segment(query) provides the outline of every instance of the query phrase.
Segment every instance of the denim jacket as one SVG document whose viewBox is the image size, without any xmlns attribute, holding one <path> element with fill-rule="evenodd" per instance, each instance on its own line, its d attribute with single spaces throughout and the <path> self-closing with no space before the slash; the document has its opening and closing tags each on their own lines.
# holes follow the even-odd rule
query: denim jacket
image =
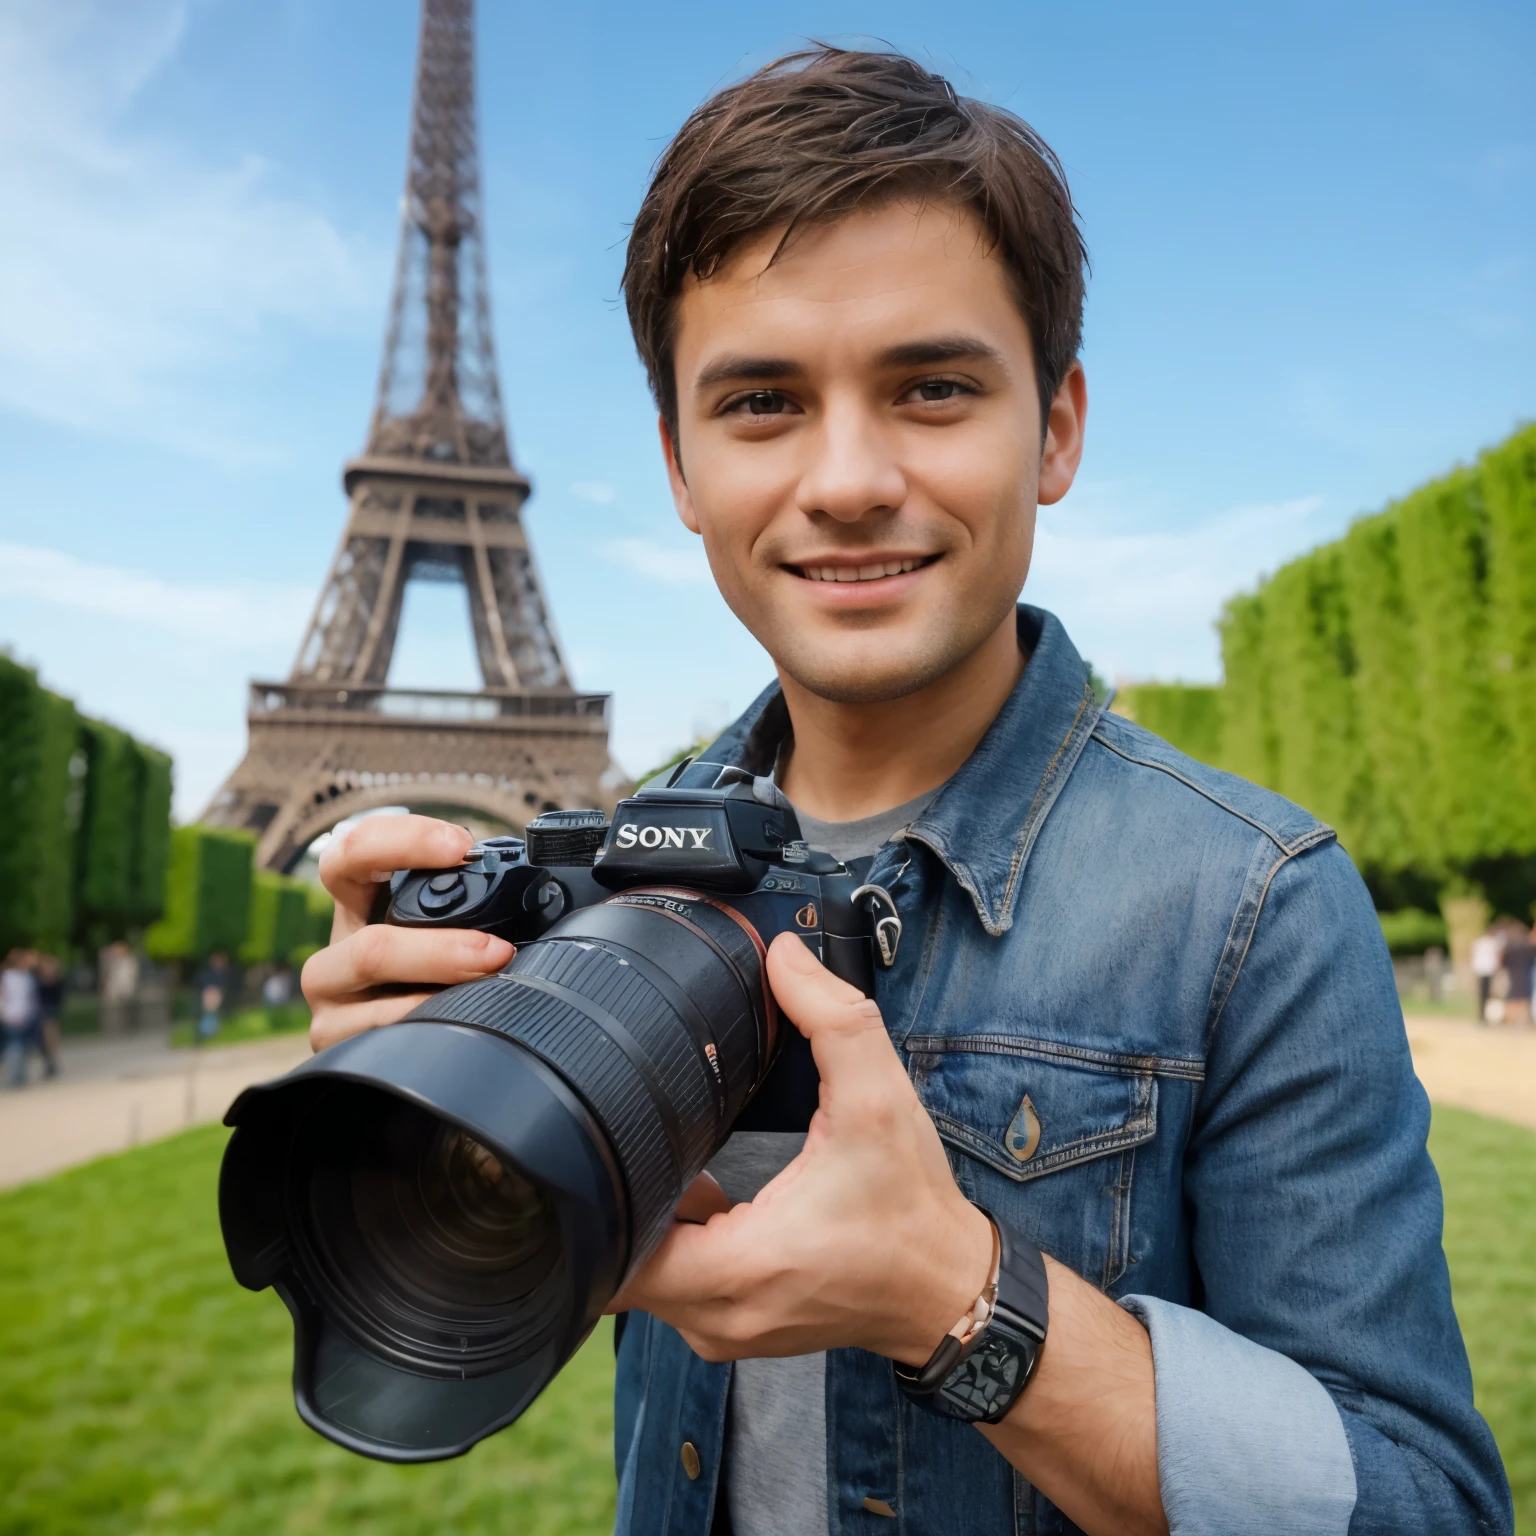
<svg viewBox="0 0 1536 1536">
<path fill-rule="evenodd" d="M 968 761 L 905 834 L 882 848 L 869 877 L 892 890 L 906 925 L 894 966 L 877 979 L 885 1025 L 946 1146 L 959 1187 L 1140 1317 L 1152 1335 L 1161 1498 L 1173 1532 L 1456 1536 L 1513 1529 L 1509 1491 L 1491 1434 L 1476 1410 L 1441 1247 L 1442 1197 L 1426 1148 L 1429 1106 L 1413 1072 L 1387 953 L 1364 886 L 1331 830 L 1280 797 L 1193 761 L 1096 702 L 1083 660 L 1052 615 L 1021 605 L 1020 636 L 1032 655 L 1018 685 Z M 902 1399 L 886 1358 L 842 1348 L 826 1359 L 828 1509 L 831 1536 L 1053 1536 L 1078 1530 L 972 1428 L 930 1416 Z M 672 1328 L 636 1312 L 623 1333 L 616 1386 L 617 1536 L 708 1536 L 719 1476 L 731 1366 L 700 1361 Z M 770 687 L 708 753 L 767 773 L 788 724 L 781 693 Z"/>
</svg>

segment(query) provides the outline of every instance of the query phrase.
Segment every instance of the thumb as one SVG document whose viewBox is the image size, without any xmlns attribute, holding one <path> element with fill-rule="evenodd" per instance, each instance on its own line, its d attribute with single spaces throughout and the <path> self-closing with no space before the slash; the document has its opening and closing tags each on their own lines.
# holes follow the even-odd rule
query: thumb
<svg viewBox="0 0 1536 1536">
<path fill-rule="evenodd" d="M 775 939 L 768 952 L 768 977 L 776 1002 L 809 1042 L 826 1094 L 874 1089 L 886 1080 L 907 1086 L 907 1076 L 888 1037 L 878 1005 L 825 968 L 796 934 L 784 932 Z"/>
</svg>

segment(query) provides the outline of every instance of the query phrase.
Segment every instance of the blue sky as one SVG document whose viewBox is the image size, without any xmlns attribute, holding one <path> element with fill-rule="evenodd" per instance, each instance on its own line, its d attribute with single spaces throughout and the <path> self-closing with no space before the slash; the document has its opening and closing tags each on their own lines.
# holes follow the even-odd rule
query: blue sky
<svg viewBox="0 0 1536 1536">
<path fill-rule="evenodd" d="M 495 329 L 516 456 L 536 486 L 526 517 L 579 686 L 615 693 L 615 752 L 632 771 L 739 708 L 767 678 L 767 661 L 715 596 L 697 543 L 675 522 L 655 449 L 651 408 L 617 299 L 622 243 L 652 160 L 690 108 L 714 88 L 808 37 L 885 39 L 948 73 L 960 90 L 1019 110 L 1058 149 L 1069 171 L 1093 258 L 1084 355 L 1092 395 L 1087 455 L 1073 495 L 1045 514 L 1028 596 L 1053 608 L 1106 675 L 1215 678 L 1219 663 L 1211 624 L 1226 594 L 1536 415 L 1536 9 L 1526 4 L 995 4 L 535 5 L 480 0 L 480 116 Z M 12 0 L 0 9 L 0 642 L 81 703 L 175 752 L 180 814 L 193 816 L 242 750 L 245 678 L 286 674 L 345 516 L 338 469 L 361 445 L 374 389 L 396 235 L 416 25 L 413 0 Z M 411 590 L 394 681 L 469 687 L 476 682 L 462 601 L 450 587 Z"/>
</svg>

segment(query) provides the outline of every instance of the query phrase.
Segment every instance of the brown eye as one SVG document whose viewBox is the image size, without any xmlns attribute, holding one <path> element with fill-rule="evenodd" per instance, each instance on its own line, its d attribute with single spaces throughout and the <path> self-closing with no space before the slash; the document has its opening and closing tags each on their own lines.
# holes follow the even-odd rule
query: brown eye
<svg viewBox="0 0 1536 1536">
<path fill-rule="evenodd" d="M 919 400 L 926 402 L 942 402 L 953 398 L 961 391 L 961 386 L 954 380 L 929 380 L 918 385 L 915 392 Z"/>
<path fill-rule="evenodd" d="M 782 414 L 786 404 L 784 396 L 774 391 L 755 391 L 743 397 L 738 404 L 750 414 L 757 415 Z"/>
</svg>

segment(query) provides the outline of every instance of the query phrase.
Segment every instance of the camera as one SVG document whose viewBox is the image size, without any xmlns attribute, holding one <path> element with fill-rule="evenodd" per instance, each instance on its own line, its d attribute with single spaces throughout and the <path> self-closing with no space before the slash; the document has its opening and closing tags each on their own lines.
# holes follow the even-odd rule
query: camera
<svg viewBox="0 0 1536 1536">
<path fill-rule="evenodd" d="M 687 760 L 619 804 L 611 822 L 599 811 L 547 811 L 516 837 L 486 839 L 456 869 L 397 871 L 374 916 L 410 928 L 475 928 L 511 939 L 518 951 L 499 973 L 438 992 L 397 1024 L 352 1037 L 235 1099 L 219 1186 L 220 1225 L 235 1278 L 249 1289 L 275 1288 L 295 1322 L 295 1405 L 306 1424 L 352 1451 L 396 1463 L 452 1458 L 517 1418 L 585 1340 L 613 1295 L 667 1233 L 681 1196 L 733 1129 L 806 1130 L 820 1085 L 807 1043 L 779 1014 L 766 979 L 765 950 L 779 933 L 796 933 L 833 972 L 872 997 L 876 965 L 893 961 L 901 923 L 890 895 L 801 840 L 793 810 L 770 782 L 733 767 Z"/>
</svg>

